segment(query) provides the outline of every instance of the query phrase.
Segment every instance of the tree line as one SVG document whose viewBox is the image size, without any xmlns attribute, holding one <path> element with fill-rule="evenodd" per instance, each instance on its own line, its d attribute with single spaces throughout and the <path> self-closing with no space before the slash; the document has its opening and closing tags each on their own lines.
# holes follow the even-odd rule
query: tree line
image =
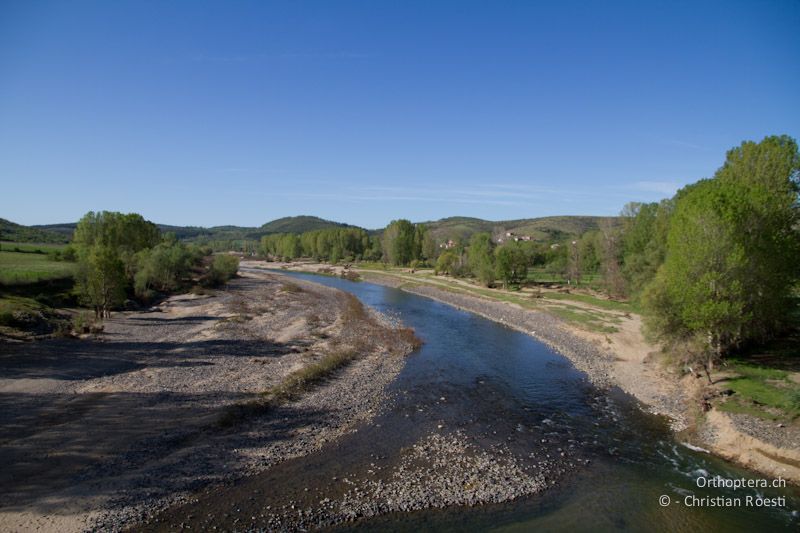
<svg viewBox="0 0 800 533">
<path fill-rule="evenodd" d="M 800 156 L 795 140 L 787 136 L 770 136 L 758 143 L 749 141 L 729 151 L 725 161 L 714 176 L 683 188 L 670 200 L 644 210 L 640 208 L 630 222 L 629 235 L 638 231 L 649 234 L 650 239 L 622 257 L 624 269 L 629 263 L 634 282 L 630 290 L 641 299 L 649 332 L 658 338 L 676 346 L 690 360 L 701 361 L 708 375 L 715 361 L 749 343 L 763 343 L 790 327 L 792 313 L 797 307 L 797 285 L 800 278 Z"/>
<path fill-rule="evenodd" d="M 800 211 L 799 203 L 800 157 L 796 141 L 788 136 L 770 136 L 759 142 L 747 141 L 729 151 L 723 164 L 712 177 L 684 187 L 674 197 L 655 203 L 629 203 L 623 208 L 618 222 L 605 221 L 595 230 L 555 242 L 501 240 L 488 233 L 475 233 L 468 242 L 437 243 L 425 226 L 404 219 L 392 221 L 378 237 L 354 228 L 321 230 L 295 235 L 289 234 L 265 236 L 261 242 L 262 253 L 286 259 L 309 257 L 329 262 L 366 260 L 413 268 L 427 264 L 438 274 L 474 278 L 489 288 L 499 281 L 506 287 L 527 281 L 529 268 L 541 269 L 573 285 L 590 276 L 610 297 L 631 300 L 642 308 L 648 334 L 672 346 L 688 360 L 701 361 L 708 372 L 716 360 L 748 343 L 767 341 L 785 329 L 797 304 L 797 286 L 800 275 Z"/>
<path fill-rule="evenodd" d="M 173 234 L 162 234 L 156 225 L 139 215 L 104 211 L 87 213 L 79 222 L 75 230 L 68 257 L 74 257 L 78 264 L 76 279 L 76 287 L 83 302 L 94 310 L 96 318 L 101 319 L 109 316 L 112 310 L 119 307 L 130 297 L 147 302 L 160 293 L 170 293 L 196 280 L 209 285 L 219 284 L 234 276 L 238 267 L 238 258 L 228 255 L 219 255 L 207 259 L 212 251 L 194 245 L 181 243 Z"/>
<path fill-rule="evenodd" d="M 583 274 L 599 273 L 604 291 L 611 297 L 631 300 L 642 307 L 647 334 L 663 343 L 688 364 L 701 364 L 708 378 L 715 362 L 751 343 L 764 343 L 790 328 L 798 307 L 798 282 L 800 278 L 800 155 L 796 141 L 788 136 L 768 136 L 760 142 L 747 141 L 727 152 L 725 161 L 712 177 L 684 187 L 674 197 L 655 203 L 629 203 L 621 210 L 621 224 L 601 224 L 600 228 L 551 248 L 550 257 L 529 258 L 529 265 L 542 260 L 548 268 L 562 272 L 568 280 L 579 282 Z M 476 241 L 474 235 L 466 254 L 473 274 L 485 282 L 492 281 L 485 236 Z M 472 248 L 478 252 L 470 259 Z"/>
<path fill-rule="evenodd" d="M 305 232 L 301 234 L 285 233 L 262 236 L 261 243 L 261 254 L 285 260 L 291 260 L 303 257 L 336 263 L 343 261 L 348 262 L 364 260 L 373 261 L 380 260 L 382 255 L 380 247 L 376 245 L 377 240 L 371 237 L 365 230 L 358 228 L 329 228 Z"/>
<path fill-rule="evenodd" d="M 287 233 L 262 236 L 259 252 L 266 257 L 283 260 L 306 258 L 328 262 L 381 261 L 389 265 L 415 268 L 428 266 L 439 273 L 460 277 L 475 277 L 488 286 L 500 279 L 505 286 L 525 281 L 529 267 L 544 267 L 554 276 L 566 276 L 568 265 L 567 249 L 558 244 L 535 242 L 509 242 L 497 246 L 489 233 L 475 233 L 467 244 L 456 242 L 446 249 L 423 224 L 415 224 L 406 219 L 392 220 L 379 235 L 371 235 L 361 228 L 333 228 L 310 231 L 300 234 Z M 583 239 L 581 243 L 581 273 L 595 273 L 600 266 L 593 239 Z"/>
</svg>

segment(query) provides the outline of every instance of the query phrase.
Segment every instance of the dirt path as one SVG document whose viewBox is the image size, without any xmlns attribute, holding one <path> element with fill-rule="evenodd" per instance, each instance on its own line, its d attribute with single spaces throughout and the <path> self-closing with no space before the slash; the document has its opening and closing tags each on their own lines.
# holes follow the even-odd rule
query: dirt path
<svg viewBox="0 0 800 533">
<path fill-rule="evenodd" d="M 176 296 L 149 312 L 119 314 L 107 322 L 104 333 L 96 340 L 57 339 L 35 343 L 0 345 L 0 487 L 0 531 L 82 531 L 92 526 L 111 531 L 185 498 L 200 487 L 260 471 L 286 458 L 309 453 L 378 411 L 383 388 L 402 367 L 402 359 L 381 350 L 366 353 L 318 389 L 268 415 L 237 424 L 233 429 L 220 429 L 219 420 L 229 406 L 251 399 L 292 372 L 321 358 L 342 331 L 343 293 L 311 283 L 290 282 L 268 273 L 239 278 L 213 296 Z"/>
</svg>

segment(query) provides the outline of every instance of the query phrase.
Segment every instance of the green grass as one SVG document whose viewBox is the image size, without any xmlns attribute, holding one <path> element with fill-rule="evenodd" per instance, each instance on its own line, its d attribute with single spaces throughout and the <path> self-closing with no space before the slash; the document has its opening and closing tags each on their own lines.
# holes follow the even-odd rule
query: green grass
<svg viewBox="0 0 800 533">
<path fill-rule="evenodd" d="M 37 243 L 23 243 L 2 241 L 0 244 L 0 252 L 13 252 L 17 251 L 20 252 L 45 254 L 66 248 L 67 244 Z"/>
<path fill-rule="evenodd" d="M 388 266 L 387 264 L 381 262 L 367 261 L 362 261 L 357 263 L 356 262 L 356 267 L 360 269 L 370 270 L 383 271 L 400 270 L 399 268 L 395 267 Z"/>
<path fill-rule="evenodd" d="M 800 416 L 800 385 L 792 380 L 790 372 L 781 369 L 757 365 L 748 362 L 734 361 L 728 367 L 737 375 L 719 383 L 735 392 L 734 396 L 719 407 L 730 412 L 744 412 L 765 418 L 774 419 L 781 417 L 774 412 L 780 412 L 790 419 Z"/>
<path fill-rule="evenodd" d="M 570 300 L 585 303 L 597 307 L 614 311 L 627 312 L 637 312 L 632 303 L 604 299 L 584 294 L 550 292 L 546 292 L 541 294 L 545 299 L 558 300 Z"/>
<path fill-rule="evenodd" d="M 530 282 L 547 283 L 555 283 L 565 285 L 567 285 L 567 279 L 562 275 L 552 273 L 540 267 L 535 268 L 529 268 L 527 274 L 526 281 Z M 598 285 L 602 280 L 602 276 L 599 274 L 582 274 L 579 286 L 582 287 Z"/>
<path fill-rule="evenodd" d="M 582 309 L 573 307 L 561 307 L 551 306 L 547 308 L 547 312 L 557 316 L 561 319 L 589 330 L 601 333 L 614 333 L 619 330 L 608 322 L 617 322 L 618 320 Z"/>
<path fill-rule="evenodd" d="M 45 307 L 32 298 L 27 298 L 15 296 L 8 296 L 0 298 L 0 326 L 13 327 L 17 325 L 19 315 L 32 314 L 37 314 L 45 310 Z"/>
<path fill-rule="evenodd" d="M 788 380 L 789 374 L 787 371 L 775 368 L 754 365 L 743 361 L 733 361 L 730 365 L 735 372 L 743 377 L 761 380 Z"/>
<path fill-rule="evenodd" d="M 0 284 L 12 286 L 30 284 L 45 281 L 69 278 L 74 275 L 76 267 L 74 263 L 55 261 L 46 255 L 38 253 L 25 253 L 0 251 Z"/>
<path fill-rule="evenodd" d="M 722 411 L 735 414 L 743 414 L 774 421 L 780 420 L 783 418 L 776 414 L 768 412 L 754 404 L 740 401 L 739 399 L 731 398 L 717 405 L 717 408 Z"/>
<path fill-rule="evenodd" d="M 358 355 L 354 350 L 340 350 L 327 355 L 318 361 L 291 373 L 278 385 L 266 391 L 262 394 L 273 402 L 282 403 L 296 398 L 303 392 L 308 390 L 318 383 L 326 379 L 336 371 L 346 365 Z"/>
</svg>

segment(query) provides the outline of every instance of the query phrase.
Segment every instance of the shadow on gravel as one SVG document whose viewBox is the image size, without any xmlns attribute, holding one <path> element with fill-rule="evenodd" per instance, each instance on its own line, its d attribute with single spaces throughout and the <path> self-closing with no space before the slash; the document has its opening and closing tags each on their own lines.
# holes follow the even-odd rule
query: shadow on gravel
<svg viewBox="0 0 800 533">
<path fill-rule="evenodd" d="M 244 456 L 262 457 L 262 448 L 291 440 L 299 432 L 310 431 L 331 417 L 328 411 L 283 407 L 239 426 L 236 431 L 220 430 L 214 423 L 226 403 L 251 397 L 244 394 L 225 394 L 223 405 L 219 394 L 186 394 L 163 392 L 159 393 L 104 393 L 35 395 L 15 393 L 0 394 L 0 500 L 0 511 L 11 511 L 30 505 L 45 513 L 68 513 L 74 503 L 87 502 L 98 495 L 131 498 L 157 497 L 184 490 L 196 490 L 210 483 L 223 481 L 232 474 L 243 475 L 236 469 Z M 66 491 L 71 497 L 61 498 L 60 491 Z"/>
<path fill-rule="evenodd" d="M 106 495 L 136 499 L 199 488 L 210 482 L 220 481 L 242 465 L 241 456 L 260 456 L 254 449 L 291 440 L 299 432 L 311 431 L 332 415 L 326 411 L 300 411 L 283 408 L 254 419 L 232 431 L 220 430 L 216 423 L 227 405 L 252 399 L 255 395 L 218 390 L 199 393 L 180 392 L 185 385 L 179 380 L 161 392 L 119 392 L 110 381 L 95 382 L 99 388 L 108 385 L 108 391 L 71 392 L 76 381 L 119 375 L 136 370 L 176 367 L 200 368 L 214 366 L 218 358 L 243 357 L 257 361 L 305 350 L 300 343 L 283 344 L 255 339 L 219 339 L 184 342 L 177 336 L 174 342 L 147 342 L 106 334 L 99 340 L 52 339 L 34 343 L 0 345 L 0 512 L 30 505 L 46 513 L 75 512 L 72 503 L 92 507 L 91 498 Z"/>
<path fill-rule="evenodd" d="M 187 316 L 189 317 L 173 318 L 141 317 L 128 317 L 127 320 L 136 323 L 142 323 L 176 325 L 184 325 L 196 323 L 200 323 L 210 321 L 216 321 L 220 319 L 220 317 L 212 316 Z"/>
<path fill-rule="evenodd" d="M 14 345 L 0 345 L 0 377 L 8 379 L 36 379 L 81 380 L 124 373 L 146 367 L 167 367 L 172 366 L 211 365 L 213 361 L 191 363 L 190 359 L 206 359 L 218 356 L 233 356 L 263 358 L 279 357 L 302 349 L 300 344 L 275 343 L 263 340 L 226 340 L 222 339 L 188 342 L 108 342 L 66 339 L 54 339 L 35 343 Z"/>
</svg>

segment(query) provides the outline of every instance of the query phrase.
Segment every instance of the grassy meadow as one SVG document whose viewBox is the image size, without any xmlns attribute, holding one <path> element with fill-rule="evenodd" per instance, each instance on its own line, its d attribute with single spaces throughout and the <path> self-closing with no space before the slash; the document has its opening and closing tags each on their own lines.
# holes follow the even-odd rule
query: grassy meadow
<svg viewBox="0 0 800 533">
<path fill-rule="evenodd" d="M 55 280 L 68 279 L 74 275 L 76 264 L 68 262 L 55 260 L 45 252 L 36 252 L 29 249 L 38 249 L 53 247 L 57 249 L 58 245 L 37 245 L 21 244 L 11 245 L 3 242 L 3 249 L 0 253 L 0 284 L 7 286 L 16 286 Z M 18 249 L 29 248 L 25 251 L 5 251 L 14 247 Z"/>
</svg>

